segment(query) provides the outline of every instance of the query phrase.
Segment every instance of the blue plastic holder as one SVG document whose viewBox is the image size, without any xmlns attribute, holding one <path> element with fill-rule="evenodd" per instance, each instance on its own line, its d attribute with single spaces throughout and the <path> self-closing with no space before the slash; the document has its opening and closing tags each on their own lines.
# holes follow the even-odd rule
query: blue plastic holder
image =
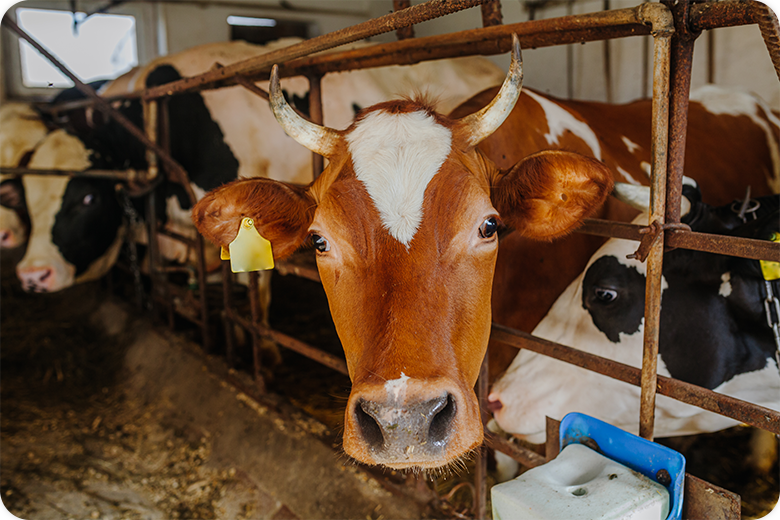
<svg viewBox="0 0 780 520">
<path fill-rule="evenodd" d="M 603 455 L 632 469 L 667 488 L 670 496 L 670 509 L 666 520 L 680 520 L 682 509 L 684 477 L 685 473 L 685 459 L 683 455 L 671 449 L 634 435 L 602 421 L 583 414 L 574 412 L 566 415 L 560 423 L 560 450 L 571 443 L 579 443 L 596 450 Z M 663 469 L 668 473 L 668 479 L 662 475 L 659 480 L 659 474 Z"/>
</svg>

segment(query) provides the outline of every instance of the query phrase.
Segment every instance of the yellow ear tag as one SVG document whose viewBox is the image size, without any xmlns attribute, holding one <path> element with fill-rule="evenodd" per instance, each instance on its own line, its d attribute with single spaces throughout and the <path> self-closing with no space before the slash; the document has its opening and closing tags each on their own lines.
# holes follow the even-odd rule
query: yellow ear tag
<svg viewBox="0 0 780 520">
<path fill-rule="evenodd" d="M 274 268 L 274 263 L 271 243 L 260 235 L 254 226 L 254 221 L 250 218 L 244 218 L 241 223 L 238 234 L 234 240 L 229 246 L 228 254 L 231 264 L 231 269 L 233 273 L 265 270 L 269 270 Z M 224 260 L 225 252 L 223 247 L 221 256 Z"/>
<path fill-rule="evenodd" d="M 763 276 L 765 280 L 770 281 L 780 279 L 780 262 L 772 261 L 761 260 L 760 263 Z M 780 242 L 780 233 L 773 233 L 773 234 L 770 240 L 776 243 Z"/>
</svg>

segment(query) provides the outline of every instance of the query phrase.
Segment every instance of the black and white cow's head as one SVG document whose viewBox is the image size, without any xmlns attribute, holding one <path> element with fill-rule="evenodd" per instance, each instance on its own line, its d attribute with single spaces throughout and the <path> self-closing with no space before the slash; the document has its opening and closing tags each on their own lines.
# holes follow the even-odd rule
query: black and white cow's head
<svg viewBox="0 0 780 520">
<path fill-rule="evenodd" d="M 664 255 L 658 373 L 780 410 L 780 374 L 774 358 L 775 344 L 763 310 L 764 284 L 758 261 L 679 249 Z M 646 264 L 625 257 L 636 250 L 637 242 L 612 238 L 594 254 L 583 273 L 566 289 L 534 331 L 533 335 L 640 368 L 643 340 Z M 545 415 L 558 419 L 573 411 L 586 413 L 633 432 L 638 430 L 640 388 L 542 355 L 522 350 L 504 375 L 494 386 L 488 399 L 499 427 L 534 442 L 544 441 Z M 761 198 L 758 210 L 748 216 L 745 225 L 731 205 L 714 209 L 702 203 L 697 187 L 685 186 L 681 219 L 695 231 L 767 239 L 780 229 L 779 196 Z M 659 395 L 656 414 L 656 435 L 660 437 L 714 431 L 734 425 L 735 421 Z M 645 212 L 633 222 L 646 225 L 648 217 Z"/>
<path fill-rule="evenodd" d="M 61 290 L 74 284 L 99 278 L 106 274 L 116 261 L 125 232 L 123 212 L 114 182 L 97 178 L 26 175 L 22 181 L 31 224 L 31 229 L 26 254 L 17 266 L 17 274 L 25 290 L 37 292 L 51 292 Z M 78 138 L 62 129 L 51 132 L 37 148 L 29 163 L 30 168 L 48 169 L 83 170 L 89 168 L 109 169 L 146 168 L 145 148 L 116 122 L 97 116 L 88 120 L 82 119 L 68 120 L 68 127 Z M 224 140 L 220 128 L 213 120 L 199 93 L 174 96 L 169 103 L 169 112 L 172 156 L 187 170 L 194 185 L 205 191 L 237 177 L 238 163 Z M 164 181 L 159 187 L 158 219 L 166 221 L 166 204 L 188 211 L 191 205 L 182 187 Z M 161 65 L 148 74 L 146 86 L 156 86 L 180 79 L 178 73 L 171 65 Z M 142 113 L 139 101 L 124 102 L 119 109 L 135 126 L 142 127 Z"/>
</svg>

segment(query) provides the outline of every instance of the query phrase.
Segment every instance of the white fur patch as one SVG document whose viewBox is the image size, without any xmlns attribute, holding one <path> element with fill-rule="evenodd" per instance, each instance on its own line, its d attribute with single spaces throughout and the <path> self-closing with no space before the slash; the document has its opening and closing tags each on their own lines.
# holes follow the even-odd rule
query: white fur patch
<svg viewBox="0 0 780 520">
<path fill-rule="evenodd" d="M 730 272 L 724 272 L 721 276 L 722 283 L 719 288 L 719 294 L 725 298 L 727 298 L 732 292 L 732 286 L 730 281 L 731 277 Z"/>
<path fill-rule="evenodd" d="M 584 122 L 577 119 L 570 113 L 560 106 L 553 102 L 529 90 L 524 91 L 537 102 L 545 112 L 549 131 L 550 132 L 544 135 L 549 145 L 558 144 L 559 137 L 567 130 L 568 130 L 581 139 L 588 145 L 596 158 L 602 160 L 600 144 L 597 137 L 591 128 Z"/>
<path fill-rule="evenodd" d="M 641 146 L 636 143 L 632 141 L 628 138 L 624 136 L 621 137 L 622 142 L 626 145 L 627 148 L 630 153 L 634 153 L 634 151 L 641 148 Z"/>
<path fill-rule="evenodd" d="M 641 183 L 635 180 L 626 170 L 621 167 L 617 166 L 617 170 L 628 183 L 635 185 L 641 185 Z"/>
<path fill-rule="evenodd" d="M 434 118 L 424 112 L 392 114 L 378 110 L 366 116 L 346 138 L 353 161 L 356 176 L 365 186 L 381 217 L 383 225 L 393 237 L 408 247 L 422 221 L 422 209 L 425 190 L 433 177 L 439 170 L 451 150 L 451 131 L 435 122 Z"/>
<path fill-rule="evenodd" d="M 401 398 L 405 394 L 406 384 L 410 377 L 401 372 L 400 377 L 394 380 L 388 380 L 385 384 L 385 389 L 388 396 L 393 395 L 393 400 L 397 402 L 399 399 L 399 395 Z"/>
</svg>

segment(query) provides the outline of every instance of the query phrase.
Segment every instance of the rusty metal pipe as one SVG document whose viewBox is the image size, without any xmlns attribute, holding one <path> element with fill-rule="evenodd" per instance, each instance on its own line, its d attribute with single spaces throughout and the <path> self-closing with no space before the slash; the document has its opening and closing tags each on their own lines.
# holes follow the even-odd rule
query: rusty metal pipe
<svg viewBox="0 0 780 520">
<path fill-rule="evenodd" d="M 148 177 L 148 172 L 131 169 L 125 170 L 103 170 L 97 169 L 78 171 L 71 170 L 49 169 L 17 168 L 15 167 L 0 167 L 0 173 L 11 175 L 46 175 L 61 176 L 114 179 L 115 180 L 130 183 L 135 183 L 144 182 Z"/>
<path fill-rule="evenodd" d="M 421 4 L 349 27 L 307 40 L 294 45 L 242 61 L 228 66 L 147 90 L 143 96 L 148 99 L 167 96 L 177 92 L 185 92 L 195 90 L 207 85 L 213 85 L 239 74 L 246 75 L 269 68 L 274 64 L 280 63 L 380 34 L 392 31 L 479 5 L 484 0 L 430 0 Z"/>
<path fill-rule="evenodd" d="M 186 179 L 186 174 L 181 166 L 174 159 L 155 143 L 148 139 L 144 133 L 124 116 L 116 110 L 105 100 L 99 97 L 92 88 L 86 85 L 72 72 L 38 42 L 24 31 L 7 16 L 3 16 L 1 24 L 24 39 L 64 74 L 73 81 L 77 89 L 90 99 L 97 108 L 107 116 L 112 118 L 124 128 L 135 138 L 160 157 L 174 176 L 180 177 L 182 173 Z M 191 188 L 188 182 L 186 188 L 191 192 Z"/>
<path fill-rule="evenodd" d="M 250 332 L 265 336 L 280 345 L 316 361 L 337 371 L 348 376 L 346 361 L 338 357 L 311 346 L 292 337 L 278 331 L 263 326 L 259 324 L 254 324 L 249 320 L 239 315 L 232 309 L 226 309 L 225 311 L 229 319 L 243 327 Z"/>
<path fill-rule="evenodd" d="M 409 26 L 407 27 L 403 27 L 396 30 L 396 36 L 397 40 L 401 40 L 415 37 L 414 36 L 414 26 Z M 410 7 L 411 5 L 410 0 L 393 0 L 393 10 L 397 12 Z"/>
<path fill-rule="evenodd" d="M 658 375 L 658 392 L 669 397 L 780 435 L 780 412 L 744 401 L 675 379 Z M 494 323 L 492 327 L 491 339 L 519 349 L 525 349 L 563 361 L 586 369 L 640 387 L 641 370 L 625 364 L 536 337 L 529 334 Z"/>
<path fill-rule="evenodd" d="M 503 24 L 503 19 L 500 0 L 486 0 L 481 6 L 481 14 L 483 27 L 489 27 Z"/>
<path fill-rule="evenodd" d="M 320 125 L 324 125 L 324 120 L 322 96 L 322 75 L 316 74 L 308 75 L 309 87 L 309 96 L 310 118 L 311 122 Z M 312 170 L 313 180 L 318 178 L 324 168 L 324 157 L 316 153 L 312 153 Z"/>
<path fill-rule="evenodd" d="M 652 119 L 652 132 L 651 153 L 652 157 L 650 222 L 664 223 L 666 186 L 669 104 L 670 41 L 674 31 L 674 21 L 669 10 L 659 5 L 646 11 L 648 19 L 652 24 L 654 41 Z M 661 233 L 652 245 L 647 259 L 644 342 L 641 376 L 641 385 L 639 431 L 640 436 L 649 440 L 653 438 L 660 317 L 661 289 L 664 244 L 662 228 Z M 641 4 L 647 7 L 654 4 Z"/>
</svg>

